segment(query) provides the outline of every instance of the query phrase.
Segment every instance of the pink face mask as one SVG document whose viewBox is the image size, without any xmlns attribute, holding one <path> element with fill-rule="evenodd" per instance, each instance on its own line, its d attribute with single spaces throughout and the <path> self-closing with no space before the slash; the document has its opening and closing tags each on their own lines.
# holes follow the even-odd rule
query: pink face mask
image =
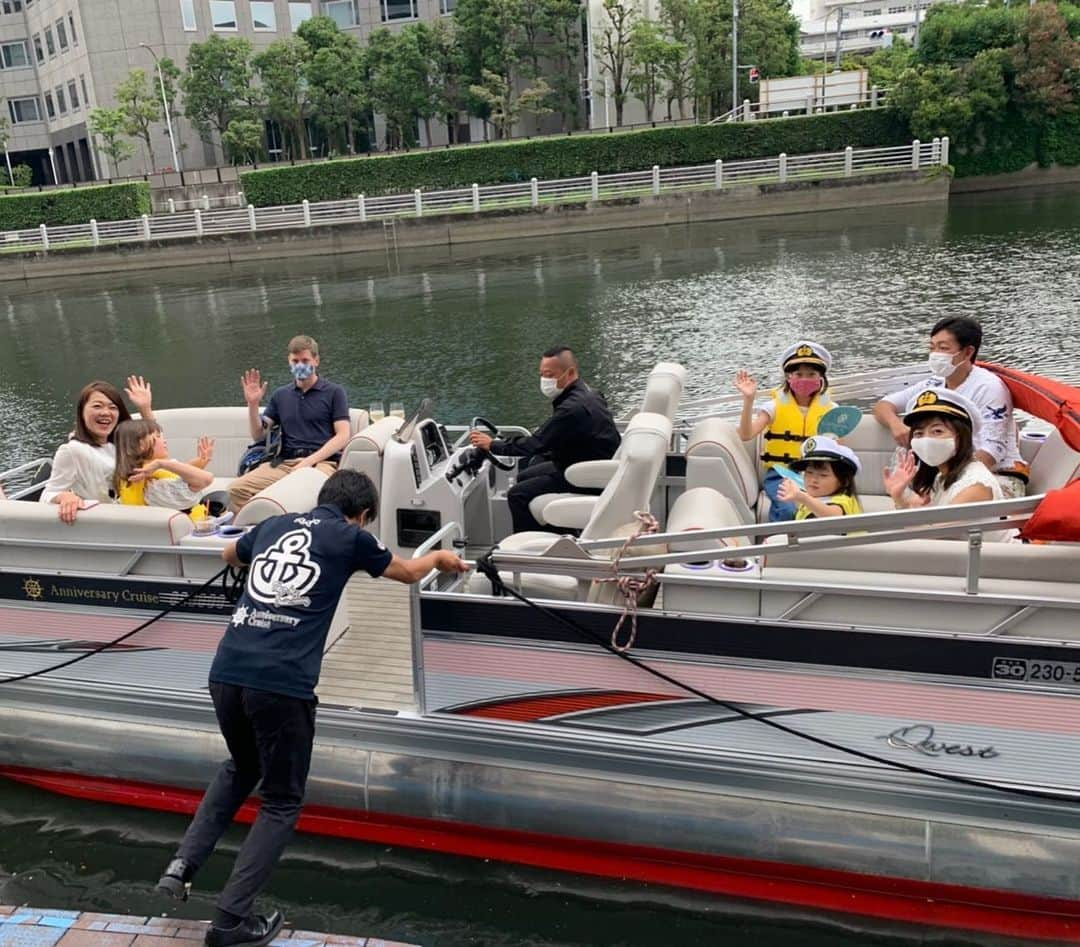
<svg viewBox="0 0 1080 947">
<path fill-rule="evenodd" d="M 796 396 L 805 397 L 809 397 L 815 394 L 821 389 L 822 383 L 822 378 L 792 377 L 788 379 L 789 387 Z"/>
</svg>

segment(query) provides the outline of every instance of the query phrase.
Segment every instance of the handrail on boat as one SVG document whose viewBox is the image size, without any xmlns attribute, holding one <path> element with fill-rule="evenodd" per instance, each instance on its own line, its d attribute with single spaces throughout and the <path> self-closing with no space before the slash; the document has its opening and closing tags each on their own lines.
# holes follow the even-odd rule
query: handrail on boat
<svg viewBox="0 0 1080 947">
<path fill-rule="evenodd" d="M 577 540 L 568 536 L 558 539 L 545 554 L 493 550 L 492 557 L 497 566 L 513 572 L 566 575 L 583 580 L 611 578 L 612 562 L 606 558 L 593 558 L 592 552 L 617 548 L 627 544 L 694 543 L 698 548 L 688 551 L 639 556 L 624 555 L 619 562 L 623 574 L 712 559 L 750 559 L 773 554 L 884 544 L 909 539 L 944 538 L 961 534 L 967 537 L 968 561 L 965 588 L 966 594 L 977 594 L 983 533 L 1012 529 L 1024 524 L 1043 497 L 1039 495 L 1015 499 L 966 504 L 961 507 L 946 507 L 861 514 L 844 517 L 845 535 L 836 535 L 837 524 L 828 518 L 767 524 L 750 524 L 691 532 L 648 534 L 632 539 Z M 751 532 L 758 538 L 784 535 L 784 542 L 731 546 L 722 545 L 723 539 L 744 537 Z M 701 541 L 720 540 L 719 546 L 709 549 L 700 548 Z"/>
<path fill-rule="evenodd" d="M 464 540 L 464 534 L 463 527 L 455 521 L 451 521 L 443 526 L 420 544 L 414 551 L 411 558 L 417 559 L 433 550 L 448 537 L 455 533 L 458 540 Z M 440 574 L 438 570 L 432 569 L 417 585 L 417 590 L 423 590 L 429 585 L 433 578 L 437 579 Z M 454 582 L 443 592 L 452 590 Z M 461 581 L 461 576 L 456 576 L 455 581 Z"/>
</svg>

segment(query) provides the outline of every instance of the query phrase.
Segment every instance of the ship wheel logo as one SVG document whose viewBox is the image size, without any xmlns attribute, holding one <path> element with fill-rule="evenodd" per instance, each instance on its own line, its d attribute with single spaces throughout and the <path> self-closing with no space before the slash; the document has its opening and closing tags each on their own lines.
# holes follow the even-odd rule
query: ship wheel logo
<svg viewBox="0 0 1080 947">
<path fill-rule="evenodd" d="M 35 577 L 28 577 L 23 584 L 23 590 L 27 597 L 32 600 L 37 601 L 42 600 L 44 591 L 42 584 Z"/>
</svg>

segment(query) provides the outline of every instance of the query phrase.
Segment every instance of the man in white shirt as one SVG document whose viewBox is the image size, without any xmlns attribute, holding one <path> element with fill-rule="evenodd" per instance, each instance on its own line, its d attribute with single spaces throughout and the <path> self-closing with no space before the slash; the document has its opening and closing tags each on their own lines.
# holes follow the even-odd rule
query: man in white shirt
<svg viewBox="0 0 1080 947">
<path fill-rule="evenodd" d="M 982 341 L 982 327 L 976 320 L 964 317 L 949 317 L 939 321 L 931 330 L 929 364 L 932 385 L 943 386 L 964 396 L 981 411 L 981 425 L 975 445 L 977 458 L 996 474 L 1006 497 L 1023 496 L 1026 490 L 1028 468 L 1020 455 L 1011 395 L 1002 380 L 992 372 L 974 364 Z M 900 446 L 908 446 L 909 430 L 902 420 L 901 415 L 909 401 L 929 383 L 923 381 L 885 397 L 874 406 L 874 415 L 878 422 L 889 429 Z"/>
</svg>

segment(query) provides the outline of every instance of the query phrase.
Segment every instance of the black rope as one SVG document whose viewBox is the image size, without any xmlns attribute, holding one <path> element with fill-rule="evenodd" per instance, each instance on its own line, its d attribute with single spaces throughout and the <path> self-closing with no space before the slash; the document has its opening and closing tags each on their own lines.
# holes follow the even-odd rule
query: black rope
<svg viewBox="0 0 1080 947">
<path fill-rule="evenodd" d="M 496 594 L 507 595 L 538 611 L 612 654 L 653 676 L 711 703 L 719 706 L 745 719 L 757 721 L 781 732 L 836 751 L 889 767 L 958 784 L 1036 799 L 1075 802 L 1077 797 L 1067 795 L 1002 785 L 970 777 L 936 771 L 884 757 L 844 745 L 792 728 L 767 717 L 747 711 L 737 705 L 711 695 L 613 647 L 604 637 L 530 599 L 504 582 L 492 560 L 494 548 L 476 561 L 477 571 L 489 579 Z"/>
<path fill-rule="evenodd" d="M 165 617 L 207 589 L 221 578 L 224 582 L 232 567 L 226 566 L 197 588 L 187 593 L 177 601 L 130 631 L 89 651 L 61 663 L 42 669 L 6 678 L 0 680 L 0 685 L 14 683 L 57 671 L 89 658 L 121 643 Z"/>
</svg>

